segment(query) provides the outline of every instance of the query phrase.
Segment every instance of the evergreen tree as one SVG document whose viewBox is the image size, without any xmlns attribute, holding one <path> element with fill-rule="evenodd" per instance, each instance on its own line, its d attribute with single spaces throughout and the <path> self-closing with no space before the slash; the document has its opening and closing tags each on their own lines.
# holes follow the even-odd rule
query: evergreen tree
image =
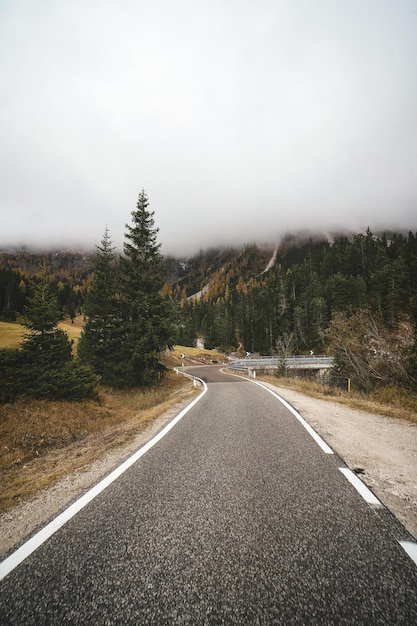
<svg viewBox="0 0 417 626">
<path fill-rule="evenodd" d="M 24 364 L 21 349 L 2 348 L 0 351 L 0 404 L 13 401 L 16 397 L 25 393 L 25 385 L 21 373 Z"/>
<path fill-rule="evenodd" d="M 82 332 L 78 346 L 78 356 L 84 362 L 89 364 L 100 377 L 103 384 L 113 384 L 114 370 L 120 367 L 119 363 L 123 356 L 120 352 L 120 348 L 123 344 L 124 333 L 120 309 L 120 302 L 117 296 L 117 272 L 115 248 L 113 247 L 107 226 L 100 246 L 97 246 L 94 265 L 94 273 L 91 286 L 86 298 L 84 309 L 87 319 Z"/>
<path fill-rule="evenodd" d="M 36 375 L 43 377 L 48 376 L 48 372 L 63 365 L 71 360 L 71 344 L 66 333 L 57 327 L 60 317 L 60 313 L 57 299 L 51 290 L 46 265 L 42 269 L 42 275 L 39 281 L 32 280 L 29 285 L 32 293 L 25 308 L 25 327 L 30 331 L 24 335 L 23 352 L 29 364 L 35 364 Z"/>
<path fill-rule="evenodd" d="M 124 253 L 120 260 L 121 273 L 120 280 L 122 315 L 122 328 L 123 332 L 121 350 L 123 358 L 114 380 L 115 384 L 129 387 L 153 384 L 164 369 L 159 362 L 159 354 L 171 344 L 173 337 L 173 316 L 171 302 L 162 296 L 161 291 L 164 284 L 165 269 L 157 238 L 158 229 L 154 225 L 154 212 L 148 210 L 149 201 L 143 189 L 137 200 L 136 210 L 132 211 L 132 226 L 126 225 Z"/>
<path fill-rule="evenodd" d="M 196 344 L 197 334 L 196 308 L 193 302 L 185 300 L 181 302 L 180 309 L 180 317 L 178 325 L 178 335 L 177 339 L 179 344 L 186 346 L 193 346 Z"/>
<path fill-rule="evenodd" d="M 19 369 L 16 373 L 25 393 L 32 396 L 41 398 L 78 400 L 91 394 L 95 385 L 95 378 L 89 368 L 84 367 L 73 361 L 71 343 L 66 333 L 57 327 L 60 315 L 57 299 L 50 288 L 46 265 L 44 266 L 41 278 L 30 283 L 32 293 L 25 310 L 26 318 L 25 325 L 29 332 L 24 336 L 24 340 L 19 357 Z"/>
<path fill-rule="evenodd" d="M 33 334 L 39 334 L 43 335 L 54 330 L 59 322 L 60 313 L 57 299 L 50 288 L 47 265 L 42 265 L 42 274 L 39 281 L 33 280 L 29 283 L 32 290 L 32 296 L 28 298 L 28 302 L 25 308 L 25 327 L 29 329 Z"/>
</svg>

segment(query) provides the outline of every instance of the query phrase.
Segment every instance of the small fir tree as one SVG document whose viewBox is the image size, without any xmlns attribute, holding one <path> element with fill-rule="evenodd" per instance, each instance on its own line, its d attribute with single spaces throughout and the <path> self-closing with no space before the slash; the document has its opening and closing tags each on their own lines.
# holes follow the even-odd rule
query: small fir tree
<svg viewBox="0 0 417 626">
<path fill-rule="evenodd" d="M 115 249 L 112 244 L 107 226 L 100 246 L 97 246 L 92 284 L 87 296 L 84 309 L 87 319 L 78 344 L 78 356 L 84 363 L 88 363 L 100 377 L 104 384 L 114 384 L 114 370 L 117 370 L 124 355 L 119 352 L 124 343 L 123 338 L 124 332 L 120 310 L 120 301 L 117 295 L 117 270 Z"/>
<path fill-rule="evenodd" d="M 90 369 L 73 361 L 71 343 L 66 333 L 57 327 L 60 316 L 57 299 L 50 288 L 46 265 L 40 279 L 31 281 L 32 296 L 28 299 L 28 303 L 25 310 L 26 318 L 25 325 L 29 332 L 25 335 L 21 351 L 20 366 L 20 381 L 28 395 L 41 398 L 78 400 L 91 394 L 95 385 L 95 378 Z"/>
<path fill-rule="evenodd" d="M 60 319 L 60 313 L 57 299 L 50 288 L 47 265 L 43 264 L 41 276 L 39 281 L 33 280 L 29 283 L 33 294 L 28 299 L 25 309 L 25 327 L 31 331 L 32 335 L 43 335 L 54 331 Z"/>
<path fill-rule="evenodd" d="M 40 281 L 31 280 L 30 287 L 32 293 L 25 308 L 25 326 L 29 332 L 24 335 L 24 342 L 22 348 L 23 353 L 28 365 L 28 375 L 31 367 L 34 366 L 33 373 L 34 378 L 33 385 L 42 385 L 43 380 L 51 377 L 52 373 L 70 361 L 72 349 L 70 341 L 66 333 L 57 327 L 60 317 L 58 302 L 50 287 L 46 264 L 44 264 Z"/>
</svg>

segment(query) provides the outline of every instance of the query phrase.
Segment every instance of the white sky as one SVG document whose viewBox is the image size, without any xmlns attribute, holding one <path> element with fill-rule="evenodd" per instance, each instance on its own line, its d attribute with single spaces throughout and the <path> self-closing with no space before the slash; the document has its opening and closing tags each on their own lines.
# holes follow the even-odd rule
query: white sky
<svg viewBox="0 0 417 626">
<path fill-rule="evenodd" d="M 98 245 L 107 224 L 114 243 L 121 246 L 125 228 L 142 187 L 147 191 L 164 252 L 180 254 L 213 244 L 277 241 L 284 232 L 307 228 L 328 231 L 337 228 L 417 228 L 417 0 L 0 0 L 0 245 Z"/>
</svg>

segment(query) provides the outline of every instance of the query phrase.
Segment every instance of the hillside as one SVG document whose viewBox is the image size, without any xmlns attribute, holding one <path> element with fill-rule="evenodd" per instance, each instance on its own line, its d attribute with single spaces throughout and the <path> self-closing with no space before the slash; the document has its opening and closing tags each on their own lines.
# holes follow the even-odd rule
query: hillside
<svg viewBox="0 0 417 626">
<path fill-rule="evenodd" d="M 216 296 L 231 281 L 237 283 L 240 276 L 244 280 L 249 281 L 252 277 L 262 274 L 273 254 L 273 249 L 249 244 L 241 249 L 233 248 L 212 248 L 206 251 L 201 250 L 199 254 L 185 260 L 168 259 L 168 268 L 177 267 L 177 273 L 171 272 L 170 277 L 176 294 L 183 298 L 198 297 L 202 291 L 209 297 Z"/>
<path fill-rule="evenodd" d="M 412 232 L 407 235 L 396 233 L 375 235 L 369 231 L 360 234 L 301 238 L 289 236 L 283 239 L 275 250 L 262 248 L 252 245 L 240 250 L 213 250 L 181 262 L 169 293 L 179 303 L 181 311 L 181 343 L 191 343 L 199 334 L 205 338 L 206 346 L 219 346 L 226 350 L 241 346 L 248 351 L 269 354 L 275 350 L 277 341 L 285 335 L 291 336 L 294 352 L 325 351 L 328 344 L 326 333 L 334 315 L 368 309 L 386 328 L 393 329 L 401 322 L 414 321 L 417 287 L 417 238 Z"/>
<path fill-rule="evenodd" d="M 417 234 L 396 232 L 374 234 L 369 229 L 364 233 L 314 236 L 304 235 L 286 235 L 276 248 L 251 244 L 241 248 L 223 247 L 209 249 L 187 258 L 165 257 L 167 281 L 163 292 L 177 305 L 177 344 L 193 346 L 197 340 L 208 348 L 217 347 L 225 351 L 245 350 L 252 353 L 269 354 L 283 349 L 284 344 L 294 353 L 325 352 L 331 348 L 334 335 L 351 323 L 355 332 L 369 334 L 371 343 L 367 349 L 392 354 L 392 344 L 397 344 L 405 353 L 413 343 L 417 314 Z M 93 255 L 73 252 L 49 253 L 47 260 L 50 265 L 52 285 L 58 297 L 64 318 L 83 313 L 83 304 L 93 271 Z M 12 320 L 23 313 L 29 277 L 35 273 L 43 256 L 23 251 L 19 254 L 4 253 L 0 255 L 0 320 Z"/>
</svg>

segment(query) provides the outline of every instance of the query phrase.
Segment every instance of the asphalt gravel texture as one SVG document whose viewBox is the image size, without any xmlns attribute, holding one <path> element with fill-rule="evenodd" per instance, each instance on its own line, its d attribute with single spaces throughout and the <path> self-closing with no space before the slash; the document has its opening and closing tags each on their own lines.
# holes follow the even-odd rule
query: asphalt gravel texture
<svg viewBox="0 0 417 626">
<path fill-rule="evenodd" d="M 368 624 L 417 624 L 417 567 L 401 547 L 391 531 L 338 470 L 342 462 L 336 455 L 325 454 L 294 416 L 275 397 L 254 383 L 221 373 L 218 368 L 205 367 L 189 370 L 208 381 L 208 391 L 167 435 L 3 580 L 0 587 L 0 624 L 12 624 L 124 624 Z"/>
</svg>

